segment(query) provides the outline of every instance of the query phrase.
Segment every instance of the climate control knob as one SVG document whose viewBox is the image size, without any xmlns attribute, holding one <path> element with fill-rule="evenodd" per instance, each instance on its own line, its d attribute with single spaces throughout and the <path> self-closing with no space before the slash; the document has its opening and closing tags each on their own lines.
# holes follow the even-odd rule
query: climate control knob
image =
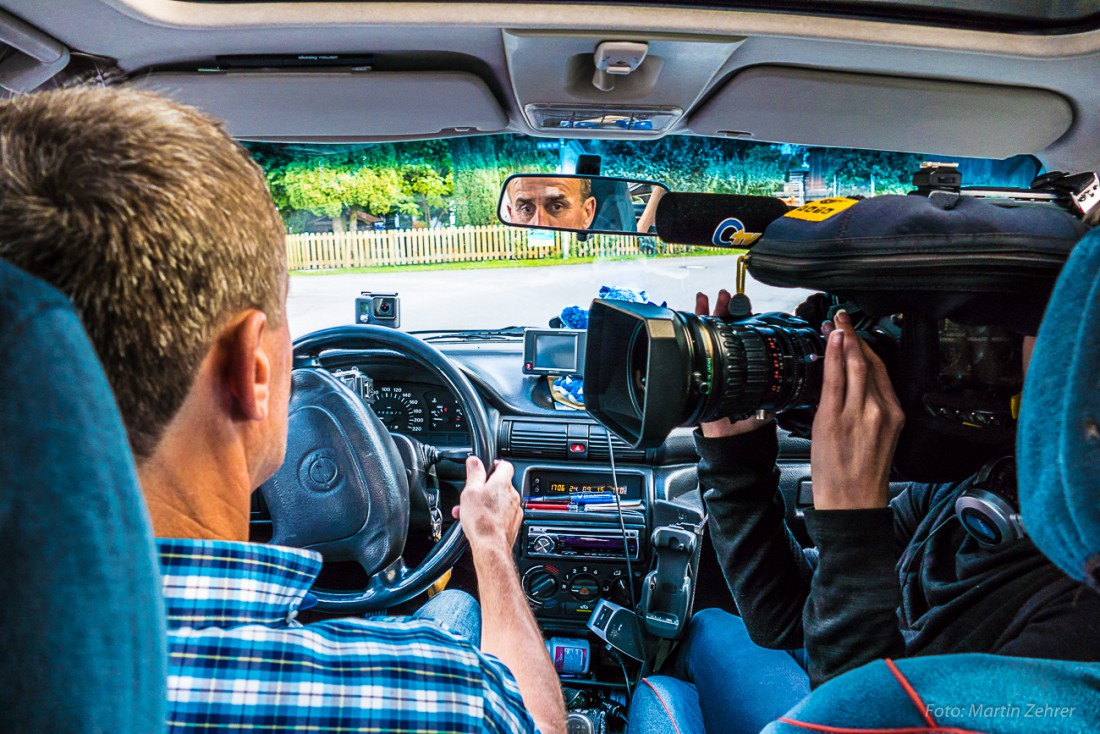
<svg viewBox="0 0 1100 734">
<path fill-rule="evenodd" d="M 553 597 L 557 591 L 558 585 L 557 578 L 544 567 L 537 566 L 530 569 L 523 577 L 523 587 L 526 595 L 530 600 L 540 604 Z"/>
<path fill-rule="evenodd" d="M 599 583 L 595 576 L 581 573 L 573 577 L 569 585 L 569 591 L 575 598 L 583 602 L 594 601 L 599 595 Z"/>
</svg>

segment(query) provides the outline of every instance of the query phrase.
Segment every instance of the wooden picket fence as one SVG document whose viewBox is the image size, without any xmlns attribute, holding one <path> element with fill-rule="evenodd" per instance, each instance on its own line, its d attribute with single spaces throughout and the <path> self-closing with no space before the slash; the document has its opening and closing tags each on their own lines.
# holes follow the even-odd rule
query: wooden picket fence
<svg viewBox="0 0 1100 734">
<path fill-rule="evenodd" d="M 326 270 L 362 267 L 502 260 L 532 260 L 575 257 L 620 257 L 679 254 L 689 251 L 689 247 L 661 243 L 655 238 L 641 238 L 618 235 L 590 235 L 585 243 L 577 242 L 572 233 L 533 231 L 500 225 L 424 229 L 390 230 L 370 230 L 347 233 L 300 234 L 287 236 L 288 265 L 291 270 Z"/>
</svg>

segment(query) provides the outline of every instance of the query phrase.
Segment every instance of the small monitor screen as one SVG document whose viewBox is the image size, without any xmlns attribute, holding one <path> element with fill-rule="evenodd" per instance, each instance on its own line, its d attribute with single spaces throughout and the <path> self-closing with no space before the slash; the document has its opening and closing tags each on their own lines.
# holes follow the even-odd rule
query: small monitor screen
<svg viewBox="0 0 1100 734">
<path fill-rule="evenodd" d="M 577 342 L 576 336 L 572 334 L 559 335 L 555 334 L 544 334 L 537 337 L 535 349 L 535 365 L 541 368 L 561 370 L 571 372 L 575 370 L 577 366 L 576 360 L 577 354 L 576 346 Z"/>
<path fill-rule="evenodd" d="M 582 330 L 556 329 L 526 329 L 525 334 L 523 373 L 530 374 L 565 376 L 579 373 L 583 364 L 586 332 Z"/>
</svg>

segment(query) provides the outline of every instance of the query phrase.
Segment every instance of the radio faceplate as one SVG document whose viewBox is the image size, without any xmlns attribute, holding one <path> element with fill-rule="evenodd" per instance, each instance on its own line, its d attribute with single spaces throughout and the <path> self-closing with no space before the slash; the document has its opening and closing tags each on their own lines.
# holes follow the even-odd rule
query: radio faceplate
<svg viewBox="0 0 1100 734">
<path fill-rule="evenodd" d="M 639 528 L 626 527 L 625 537 L 622 528 L 612 525 L 581 524 L 567 525 L 536 522 L 526 522 L 523 528 L 523 546 L 526 556 L 530 558 L 581 560 L 623 560 L 629 551 L 631 562 L 640 558 Z"/>
<path fill-rule="evenodd" d="M 647 568 L 647 539 L 644 525 L 635 523 L 627 524 L 625 545 L 623 530 L 617 523 L 526 519 L 521 532 L 519 567 L 524 592 L 536 615 L 541 618 L 584 621 L 600 598 L 610 599 L 620 604 L 629 604 L 631 596 L 624 546 L 629 550 L 636 598 L 639 593 L 638 587 Z"/>
</svg>

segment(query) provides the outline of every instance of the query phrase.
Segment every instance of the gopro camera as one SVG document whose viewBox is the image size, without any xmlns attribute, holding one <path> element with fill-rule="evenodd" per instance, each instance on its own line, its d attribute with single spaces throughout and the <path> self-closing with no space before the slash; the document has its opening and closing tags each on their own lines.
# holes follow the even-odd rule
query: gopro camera
<svg viewBox="0 0 1100 734">
<path fill-rule="evenodd" d="M 355 300 L 355 323 L 377 325 L 397 329 L 400 325 L 400 301 L 397 293 L 376 293 L 365 291 Z"/>
</svg>

